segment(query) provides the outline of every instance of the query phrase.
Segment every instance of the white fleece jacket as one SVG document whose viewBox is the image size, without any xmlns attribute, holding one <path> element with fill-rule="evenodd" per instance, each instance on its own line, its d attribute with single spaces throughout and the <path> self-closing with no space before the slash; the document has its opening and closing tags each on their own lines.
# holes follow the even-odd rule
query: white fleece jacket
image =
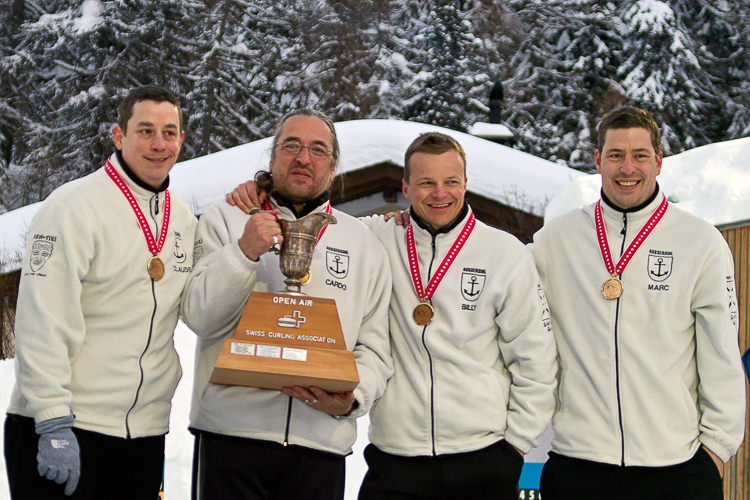
<svg viewBox="0 0 750 500">
<path fill-rule="evenodd" d="M 314 252 L 310 271 L 312 280 L 301 290 L 309 296 L 335 299 L 347 349 L 354 353 L 360 380 L 354 394 L 359 407 L 349 418 L 336 419 L 278 391 L 208 383 L 225 338 L 232 337 L 251 291 L 275 292 L 284 288 L 277 255 L 265 252 L 257 262 L 249 261 L 237 244 L 249 216 L 222 201 L 210 206 L 202 216 L 197 231 L 195 252 L 200 256 L 191 275 L 183 306 L 186 322 L 199 337 L 196 359 L 195 380 L 191 413 L 191 427 L 209 432 L 299 445 L 343 455 L 350 453 L 356 436 L 356 417 L 366 413 L 381 395 L 392 372 L 387 313 L 392 283 L 386 253 L 382 246 L 363 224 L 347 214 L 333 209 L 337 223 L 327 227 Z M 280 210 L 279 217 L 289 220 L 295 217 L 288 208 L 275 206 Z M 326 204 L 315 209 L 322 212 Z"/>
<path fill-rule="evenodd" d="M 554 406 L 556 351 L 546 302 L 532 258 L 525 246 L 513 236 L 477 221 L 473 231 L 438 287 L 432 299 L 436 315 L 428 326 L 418 326 L 411 315 L 420 301 L 414 291 L 406 249 L 405 228 L 379 217 L 363 219 L 385 246 L 391 263 L 394 285 L 389 314 L 395 373 L 388 383 L 385 393 L 371 413 L 370 441 L 384 452 L 406 456 L 440 455 L 478 450 L 504 439 L 524 452 L 528 452 L 549 423 Z M 425 287 L 463 228 L 469 214 L 456 227 L 435 237 L 412 222 L 421 275 Z"/>
<path fill-rule="evenodd" d="M 165 277 L 153 282 L 147 272 L 147 263 L 152 256 L 132 208 L 117 186 L 102 168 L 87 176 L 56 189 L 42 205 L 31 223 L 23 263 L 16 318 L 17 378 L 8 412 L 34 418 L 38 422 L 75 413 L 75 427 L 119 437 L 138 437 L 159 435 L 167 433 L 171 399 L 182 373 L 173 343 L 173 332 L 178 319 L 180 297 L 192 267 L 192 248 L 197 220 L 175 195 L 171 193 L 171 216 L 166 241 L 159 255 L 165 266 Z M 164 208 L 164 191 L 158 194 L 140 187 L 127 176 L 114 155 L 109 160 L 130 189 L 147 219 L 150 229 L 157 240 Z"/>
<path fill-rule="evenodd" d="M 603 282 L 610 277 L 603 262 L 597 240 L 593 204 L 553 219 L 536 234 L 532 249 L 549 302 L 560 357 L 560 379 L 555 416 L 553 450 L 567 456 L 611 464 L 634 466 L 666 466 L 688 461 L 702 443 L 726 462 L 737 450 L 743 438 L 745 422 L 745 383 L 738 345 L 738 320 L 732 255 L 719 230 L 671 203 L 662 219 L 642 245 L 620 277 L 625 288 L 618 300 L 605 300 L 600 291 Z M 601 202 L 612 258 L 616 262 L 664 198 L 660 192 L 650 204 L 637 212 L 623 213 Z"/>
</svg>

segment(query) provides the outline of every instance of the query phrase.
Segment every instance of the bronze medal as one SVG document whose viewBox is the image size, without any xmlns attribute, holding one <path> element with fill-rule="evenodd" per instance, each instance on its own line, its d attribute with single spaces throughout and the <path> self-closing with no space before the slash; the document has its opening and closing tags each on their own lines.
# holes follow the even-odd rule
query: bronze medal
<svg viewBox="0 0 750 500">
<path fill-rule="evenodd" d="M 621 275 L 634 255 L 662 218 L 669 205 L 668 200 L 664 196 L 662 201 L 655 211 L 641 229 L 615 265 L 612 258 L 607 237 L 604 219 L 602 215 L 601 200 L 596 203 L 594 212 L 596 232 L 601 254 L 607 271 L 612 277 L 604 282 L 601 288 L 602 295 L 605 299 L 612 300 L 619 298 L 623 292 L 625 284 L 615 276 Z"/>
<path fill-rule="evenodd" d="M 602 295 L 607 299 L 612 300 L 616 299 L 620 297 L 624 289 L 624 285 L 622 281 L 616 277 L 612 277 L 604 282 L 601 289 Z"/>
<path fill-rule="evenodd" d="M 430 304 L 426 302 L 422 302 L 415 308 L 413 313 L 413 317 L 415 321 L 418 325 L 423 326 L 428 325 L 431 321 L 434 315 L 434 309 Z"/>
<path fill-rule="evenodd" d="M 414 229 L 412 225 L 407 226 L 405 235 L 409 265 L 415 292 L 421 303 L 414 309 L 413 316 L 416 323 L 421 326 L 429 325 L 435 314 L 433 306 L 429 303 L 441 281 L 448 271 L 474 228 L 476 221 L 474 214 L 470 213 L 468 219 L 460 233 L 443 259 L 435 274 L 429 282 L 426 289 L 423 286 L 417 258 L 416 242 L 414 236 Z"/>
<path fill-rule="evenodd" d="M 148 263 L 148 274 L 153 280 L 157 281 L 163 278 L 165 271 L 164 265 L 158 256 L 153 256 Z"/>
</svg>

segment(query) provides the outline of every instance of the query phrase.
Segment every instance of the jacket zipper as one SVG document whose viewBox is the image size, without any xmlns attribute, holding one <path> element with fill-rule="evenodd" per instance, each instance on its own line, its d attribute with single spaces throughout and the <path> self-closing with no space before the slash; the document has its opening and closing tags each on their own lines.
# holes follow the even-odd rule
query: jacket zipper
<svg viewBox="0 0 750 500">
<path fill-rule="evenodd" d="M 284 439 L 282 445 L 286 447 L 290 443 L 288 442 L 291 416 L 293 399 L 290 395 L 289 399 L 286 419 Z"/>
<path fill-rule="evenodd" d="M 625 467 L 625 448 L 624 427 L 622 413 L 620 378 L 619 340 L 619 319 L 620 299 L 618 296 L 616 306 L 616 312 L 614 336 L 615 344 L 616 381 L 617 400 L 618 410 L 619 427 L 621 435 L 621 466 Z M 627 213 L 623 213 L 623 226 L 621 231 L 622 239 L 620 256 L 621 258 L 624 252 L 627 232 Z M 619 278 L 622 279 L 622 273 Z"/>
<path fill-rule="evenodd" d="M 126 435 L 129 440 L 131 437 L 129 422 L 129 417 L 136 405 L 139 398 L 140 391 L 143 385 L 144 379 L 144 375 L 142 361 L 149 347 L 152 336 L 154 321 L 157 307 L 155 289 L 155 281 L 151 278 L 152 294 L 154 301 L 154 307 L 152 313 L 149 329 L 148 339 L 145 347 L 139 358 L 138 362 L 140 374 L 140 378 L 134 401 L 127 413 L 125 421 L 126 427 Z"/>
<path fill-rule="evenodd" d="M 430 411 L 432 456 L 436 456 L 435 429 L 434 391 L 434 377 L 432 357 L 426 343 L 426 332 L 428 325 L 425 325 L 422 332 L 422 343 L 428 356 L 429 367 L 430 371 Z M 432 266 L 434 262 L 436 254 L 436 236 L 432 234 L 432 241 L 431 245 L 432 251 L 432 255 L 428 271 L 427 281 L 428 283 L 432 276 Z"/>
<path fill-rule="evenodd" d="M 149 327 L 149 332 L 146 345 L 139 358 L 138 364 L 139 366 L 140 378 L 134 401 L 126 415 L 125 421 L 127 438 L 130 439 L 131 435 L 129 424 L 129 417 L 138 402 L 140 391 L 143 385 L 144 379 L 144 374 L 142 361 L 149 347 L 153 332 L 154 321 L 157 308 L 157 302 L 155 290 L 155 282 L 153 278 L 151 280 L 152 294 L 154 305 Z M 150 202 L 153 201 L 155 205 L 153 210 L 149 210 L 156 229 L 156 238 L 158 241 L 160 229 L 155 217 L 158 213 L 158 193 L 151 198 Z"/>
</svg>

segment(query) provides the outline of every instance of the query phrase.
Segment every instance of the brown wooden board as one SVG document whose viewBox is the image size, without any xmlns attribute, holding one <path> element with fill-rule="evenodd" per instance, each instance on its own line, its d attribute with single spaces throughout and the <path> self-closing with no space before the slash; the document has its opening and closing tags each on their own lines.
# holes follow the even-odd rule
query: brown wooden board
<svg viewBox="0 0 750 500">
<path fill-rule="evenodd" d="M 347 350 L 334 299 L 317 298 L 304 295 L 293 295 L 280 293 L 252 292 L 249 298 L 235 333 L 236 339 L 306 348 L 307 347 L 324 347 L 332 349 Z"/>
<path fill-rule="evenodd" d="M 353 391 L 359 381 L 353 352 L 322 348 L 297 348 L 260 343 L 234 339 L 227 339 L 224 344 L 214 369 L 210 382 L 217 384 L 249 386 L 277 390 L 295 385 L 305 387 L 316 386 L 328 392 L 336 393 Z M 280 355 L 286 350 L 304 351 L 305 361 L 272 357 L 257 356 L 259 349 L 270 351 L 278 350 Z M 231 353 L 233 343 L 243 345 L 246 352 L 254 352 L 254 355 Z"/>
<path fill-rule="evenodd" d="M 306 387 L 315 386 L 327 391 L 336 393 L 352 391 L 359 382 L 354 354 L 347 350 L 334 300 L 300 295 L 260 292 L 252 292 L 249 298 L 233 338 L 225 341 L 211 377 L 210 381 L 217 384 L 249 386 L 276 390 L 295 385 Z"/>
</svg>

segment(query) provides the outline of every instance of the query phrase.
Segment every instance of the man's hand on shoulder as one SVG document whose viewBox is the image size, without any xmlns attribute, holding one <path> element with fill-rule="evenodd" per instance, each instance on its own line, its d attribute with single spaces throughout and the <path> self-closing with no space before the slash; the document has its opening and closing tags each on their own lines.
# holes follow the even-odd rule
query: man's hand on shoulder
<svg viewBox="0 0 750 500">
<path fill-rule="evenodd" d="M 384 216 L 385 222 L 393 218 L 395 219 L 395 223 L 399 226 L 404 226 L 404 227 L 408 226 L 410 221 L 409 214 L 409 210 L 401 210 L 397 211 L 393 211 L 388 213 Z"/>
<path fill-rule="evenodd" d="M 248 181 L 239 185 L 230 193 L 226 194 L 226 199 L 227 203 L 233 206 L 236 206 L 246 213 L 249 213 L 252 208 L 261 207 L 264 202 L 269 198 L 265 191 L 258 192 L 257 185 L 254 181 Z"/>
</svg>

